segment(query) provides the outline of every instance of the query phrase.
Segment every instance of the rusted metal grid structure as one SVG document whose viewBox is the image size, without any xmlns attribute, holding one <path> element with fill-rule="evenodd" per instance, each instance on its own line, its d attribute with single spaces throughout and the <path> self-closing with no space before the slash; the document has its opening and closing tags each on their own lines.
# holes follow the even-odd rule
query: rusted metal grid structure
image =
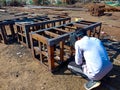
<svg viewBox="0 0 120 90">
<path fill-rule="evenodd" d="M 62 18 L 60 17 L 61 18 L 58 17 L 56 18 L 52 19 L 54 20 L 50 20 L 39 22 L 18 22 L 16 23 L 17 31 L 18 42 L 19 42 L 25 46 L 28 46 L 26 47 L 30 48 L 30 40 L 29 33 L 32 31 L 36 31 L 42 29 L 53 27 L 58 26 L 63 24 L 67 24 L 67 23 L 71 22 L 71 18 L 69 17 Z"/>
<path fill-rule="evenodd" d="M 17 22 L 24 22 L 22 21 L 27 22 L 34 22 L 32 21 L 36 22 L 45 20 L 49 20 L 50 19 L 46 16 L 39 16 L 35 17 L 27 17 L 15 18 L 10 20 L 6 20 L 0 21 L 0 43 L 2 43 L 7 44 L 11 42 L 9 41 L 12 41 L 16 39 L 16 35 L 15 24 Z"/>
<path fill-rule="evenodd" d="M 101 27 L 101 23 L 86 21 L 82 20 L 84 21 L 72 22 L 67 24 L 63 24 L 63 25 L 50 28 L 36 31 L 35 32 L 31 32 L 30 34 L 31 48 L 33 57 L 42 63 L 46 66 L 47 66 L 50 71 L 52 71 L 56 70 L 56 68 L 62 65 L 62 64 L 70 59 L 70 57 L 74 56 L 74 51 L 73 46 L 69 43 L 71 42 L 70 39 L 71 35 L 75 33 L 80 31 L 81 30 L 86 30 L 89 37 L 90 36 L 91 36 L 99 38 L 100 34 Z"/>
<path fill-rule="evenodd" d="M 7 44 L 10 38 L 9 37 L 11 37 L 13 39 L 15 38 L 15 31 L 14 31 L 14 21 L 11 20 L 5 20 L 0 22 L 0 43 L 4 43 L 4 44 Z M 6 32 L 9 31 L 9 32 Z M 9 29 L 9 30 L 8 29 Z M 8 34 L 9 33 L 9 34 Z"/>
</svg>

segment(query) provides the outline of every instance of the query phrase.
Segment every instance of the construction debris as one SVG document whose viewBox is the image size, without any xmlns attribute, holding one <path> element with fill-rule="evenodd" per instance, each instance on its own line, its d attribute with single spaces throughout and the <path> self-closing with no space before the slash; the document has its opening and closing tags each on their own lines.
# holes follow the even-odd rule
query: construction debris
<svg viewBox="0 0 120 90">
<path fill-rule="evenodd" d="M 90 8 L 89 11 L 90 11 L 90 15 L 95 16 L 100 16 L 104 15 L 105 7 L 105 5 L 100 3 L 93 3 Z"/>
<path fill-rule="evenodd" d="M 105 7 L 105 11 L 108 12 L 120 12 L 120 7 L 116 7 L 107 5 Z"/>
<path fill-rule="evenodd" d="M 28 13 L 18 13 L 13 16 L 19 16 L 28 15 Z"/>
<path fill-rule="evenodd" d="M 6 12 L 6 10 L 2 9 L 0 9 L 0 12 Z"/>
</svg>

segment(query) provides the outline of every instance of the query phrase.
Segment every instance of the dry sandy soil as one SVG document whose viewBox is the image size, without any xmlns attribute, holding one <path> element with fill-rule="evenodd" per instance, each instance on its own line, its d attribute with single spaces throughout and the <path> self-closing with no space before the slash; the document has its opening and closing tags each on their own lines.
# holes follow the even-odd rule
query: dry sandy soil
<svg viewBox="0 0 120 90">
<path fill-rule="evenodd" d="M 16 43 L 8 45 L 2 44 L 0 42 L 0 90 L 85 90 L 83 85 L 87 82 L 86 80 L 79 76 L 77 76 L 73 74 L 65 67 L 62 68 L 57 72 L 53 74 L 48 71 L 43 65 L 34 60 L 33 60 L 31 52 L 25 47 L 21 45 Z M 7 9 L 6 9 L 8 12 L 2 14 L 0 11 L 0 20 L 9 19 L 13 17 L 12 13 L 17 12 L 21 12 L 38 13 L 36 14 L 43 12 L 41 13 L 52 12 L 56 13 L 67 12 L 72 18 L 73 21 L 75 17 L 91 21 L 102 22 L 103 26 L 102 25 L 102 30 L 107 33 L 107 37 L 118 41 L 111 44 L 112 43 L 107 43 L 107 45 L 111 45 L 111 46 L 116 48 L 114 49 L 110 49 L 106 47 L 109 54 L 109 57 L 113 59 L 112 60 L 114 65 L 114 67 L 110 74 L 110 80 L 106 81 L 105 81 L 97 88 L 93 90 L 120 90 L 120 12 L 106 12 L 104 16 L 98 17 L 92 16 L 86 11 L 81 11 L 65 10 L 67 11 L 62 10 L 42 9 L 32 9 L 21 7 L 13 8 L 15 7 L 7 7 Z M 8 13 L 9 11 L 9 15 Z"/>
</svg>

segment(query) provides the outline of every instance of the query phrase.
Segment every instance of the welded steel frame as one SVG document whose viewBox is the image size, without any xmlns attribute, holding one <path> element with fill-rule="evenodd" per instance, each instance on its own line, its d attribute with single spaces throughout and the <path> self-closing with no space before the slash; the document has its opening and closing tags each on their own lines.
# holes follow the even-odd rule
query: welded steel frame
<svg viewBox="0 0 120 90">
<path fill-rule="evenodd" d="M 16 35 L 15 28 L 14 29 L 15 22 L 19 22 L 28 21 L 36 21 L 34 22 L 42 21 L 46 21 L 50 19 L 46 16 L 36 16 L 34 17 L 27 17 L 15 18 L 10 20 L 6 20 L 0 21 L 0 43 L 8 44 L 9 42 L 8 37 L 9 39 L 9 36 L 12 36 L 12 40 L 16 39 Z M 9 28 L 11 33 L 12 34 L 8 35 L 7 30 L 5 27 L 8 26 L 9 26 Z"/>
<path fill-rule="evenodd" d="M 64 24 L 66 24 L 70 22 L 71 22 L 71 18 L 69 17 L 65 17 L 67 18 L 59 18 L 54 20 L 50 20 L 41 22 L 31 23 L 26 24 L 22 24 L 18 22 L 19 23 L 16 23 L 17 28 L 17 32 L 18 42 L 19 42 L 24 45 L 28 47 L 29 49 L 30 47 L 30 40 L 29 33 L 32 31 L 36 31 L 40 29 L 41 30 L 42 29 L 58 26 Z M 20 39 L 20 37 L 24 38 L 24 40 Z"/>
<path fill-rule="evenodd" d="M 44 58 L 43 58 L 44 56 L 47 57 L 47 64 L 48 68 L 50 71 L 54 71 L 55 67 L 56 69 L 55 62 L 55 50 L 59 48 L 56 47 L 57 44 L 59 46 L 60 60 L 60 62 L 58 66 L 65 62 L 66 60 L 63 58 L 66 56 L 64 56 L 66 52 L 63 50 L 68 49 L 69 53 L 69 58 L 66 59 L 68 59 L 74 55 L 74 53 L 73 46 L 70 45 L 70 41 L 69 41 L 71 33 L 72 34 L 78 32 L 81 30 L 86 30 L 89 37 L 90 36 L 91 36 L 99 38 L 100 34 L 101 27 L 102 23 L 98 22 L 94 22 L 86 21 L 82 20 L 82 21 L 67 23 L 69 24 L 65 24 L 58 26 L 54 27 L 45 29 L 32 32 L 30 34 L 31 47 L 32 53 L 34 59 L 38 59 L 41 63 L 44 63 Z M 64 34 L 58 33 L 60 31 L 61 32 L 65 33 Z M 38 58 L 36 54 L 40 55 L 39 56 L 39 58 Z M 48 34 L 49 35 L 44 35 L 44 33 Z M 37 45 L 35 44 L 37 41 Z M 45 47 L 45 49 L 41 49 L 43 48 Z M 97 28 L 98 30 L 95 29 Z M 59 31 L 58 32 L 57 32 L 55 31 Z M 52 37 L 54 38 L 49 38 Z"/>
<path fill-rule="evenodd" d="M 30 32 L 31 42 L 31 46 L 32 54 L 34 58 L 36 57 L 35 54 L 35 52 L 39 51 L 38 52 L 40 55 L 40 59 L 41 63 L 44 63 L 44 61 L 43 57 L 47 57 L 47 64 L 46 64 L 48 67 L 51 72 L 54 68 L 55 70 L 55 64 L 54 66 L 55 61 L 54 56 L 55 51 L 57 48 L 58 46 L 60 49 L 60 58 L 59 62 L 60 61 L 59 63 L 62 63 L 64 60 L 63 54 L 65 53 L 63 49 L 64 49 L 64 44 L 67 39 L 69 39 L 69 34 L 64 30 L 60 30 L 57 28 L 48 28 L 50 29 L 40 31 L 41 35 L 38 34 L 33 32 L 31 34 Z M 40 48 L 34 47 L 34 40 L 37 40 L 39 45 L 37 46 Z M 55 30 L 59 32 L 60 31 L 61 33 L 65 33 L 60 35 L 53 32 L 50 32 L 50 30 L 54 31 Z M 44 36 L 42 36 L 43 33 L 50 35 L 50 37 L 54 37 L 51 39 Z M 46 50 L 48 51 L 45 51 Z"/>
</svg>

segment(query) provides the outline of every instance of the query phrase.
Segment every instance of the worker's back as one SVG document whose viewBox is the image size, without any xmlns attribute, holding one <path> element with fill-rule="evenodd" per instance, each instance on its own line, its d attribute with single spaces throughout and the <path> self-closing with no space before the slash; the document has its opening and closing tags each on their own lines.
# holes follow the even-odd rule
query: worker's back
<svg viewBox="0 0 120 90">
<path fill-rule="evenodd" d="M 100 40 L 98 39 L 97 38 L 84 36 L 81 40 L 76 41 L 76 45 L 78 45 L 78 49 L 83 51 L 83 55 L 85 59 L 87 68 L 89 72 L 89 75 L 91 72 L 91 78 L 95 76 L 98 80 L 100 79 L 110 71 L 112 67 L 112 65 L 109 59 L 106 51 Z M 103 73 L 100 73 L 101 72 Z"/>
</svg>

